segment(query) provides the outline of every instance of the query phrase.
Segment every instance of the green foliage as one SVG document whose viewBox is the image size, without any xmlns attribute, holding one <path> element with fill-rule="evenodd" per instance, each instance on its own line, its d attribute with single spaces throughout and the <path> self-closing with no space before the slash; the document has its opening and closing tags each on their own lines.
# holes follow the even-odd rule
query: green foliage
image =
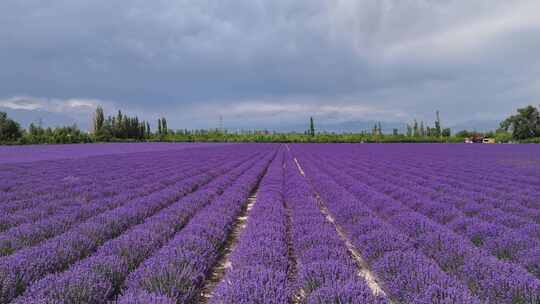
<svg viewBox="0 0 540 304">
<path fill-rule="evenodd" d="M 158 132 L 157 134 L 159 138 L 164 138 L 167 134 L 171 132 L 168 128 L 166 118 L 164 117 L 158 119 Z M 148 133 L 150 133 L 150 132 L 148 129 Z M 149 129 L 149 125 L 148 128 Z"/>
<path fill-rule="evenodd" d="M 531 105 L 527 106 L 528 107 L 518 109 L 517 114 L 511 116 L 501 123 L 501 129 L 507 131 L 511 131 L 513 138 L 517 140 L 526 140 L 537 137 L 540 137 L 540 113 L 538 109 Z"/>
<path fill-rule="evenodd" d="M 6 142 L 15 141 L 19 140 L 22 136 L 22 131 L 19 124 L 13 120 L 7 117 L 7 113 L 3 112 L 0 112 L 0 142 Z"/>
<path fill-rule="evenodd" d="M 161 120 L 162 124 L 162 133 L 163 135 L 167 135 L 169 132 L 166 119 L 164 116 Z"/>
<path fill-rule="evenodd" d="M 144 121 L 140 121 L 137 116 L 132 117 L 125 115 L 119 110 L 116 116 L 108 116 L 106 120 L 104 117 L 103 108 L 97 107 L 94 119 L 93 137 L 95 141 L 105 141 L 128 140 L 143 140 L 150 137 L 150 127 L 148 123 Z"/>
<path fill-rule="evenodd" d="M 435 126 L 432 131 L 432 136 L 438 137 L 442 136 L 442 130 L 440 116 L 439 111 L 436 111 L 436 115 Z"/>
<path fill-rule="evenodd" d="M 234 133 L 214 129 L 212 130 L 178 130 L 175 132 L 171 132 L 165 136 L 154 135 L 151 140 L 155 141 L 202 142 L 279 142 L 302 143 L 368 143 L 415 142 L 446 142 L 449 140 L 430 137 L 409 137 L 401 134 L 393 135 L 378 134 L 358 133 L 336 133 L 320 132 L 312 135 L 310 131 L 303 133 L 280 133 L 265 131 L 245 131 Z"/>
<path fill-rule="evenodd" d="M 534 138 L 530 138 L 526 140 L 522 141 L 522 143 L 538 144 L 540 144 L 540 137 L 536 137 Z"/>
<path fill-rule="evenodd" d="M 36 126 L 32 123 L 29 127 L 28 132 L 25 133 L 20 143 L 27 144 L 57 144 L 80 143 L 87 143 L 92 142 L 90 135 L 86 133 L 81 131 L 76 125 L 53 128 L 43 128 L 40 126 Z"/>
<path fill-rule="evenodd" d="M 93 128 L 94 134 L 98 134 L 102 131 L 105 119 L 104 114 L 103 108 L 100 106 L 98 106 L 95 113 L 93 124 Z"/>
<path fill-rule="evenodd" d="M 442 136 L 445 137 L 450 137 L 451 135 L 451 129 L 449 128 L 444 128 L 441 133 Z"/>
<path fill-rule="evenodd" d="M 45 128 L 31 124 L 27 131 L 21 130 L 18 123 L 8 118 L 6 113 L 0 112 L 0 142 L 5 143 L 33 144 L 48 143 L 78 143 L 108 141 L 161 141 L 194 142 L 255 142 L 330 143 L 377 143 L 458 142 L 462 142 L 467 137 L 488 137 L 493 138 L 498 142 L 509 142 L 519 138 L 521 142 L 540 143 L 540 117 L 539 112 L 535 107 L 530 106 L 519 110 L 517 114 L 507 119 L 501 124 L 502 128 L 494 132 L 482 133 L 466 131 L 461 131 L 452 136 L 450 128 L 442 128 L 438 111 L 436 115 L 435 127 L 431 127 L 423 122 L 415 120 L 408 126 L 405 134 L 400 134 L 398 129 L 393 129 L 391 134 L 383 134 L 381 122 L 376 123 L 370 132 L 362 131 L 355 133 L 345 133 L 315 132 L 314 119 L 310 117 L 309 129 L 304 133 L 278 133 L 265 130 L 253 131 L 242 131 L 234 133 L 219 129 L 181 130 L 174 131 L 168 128 L 166 117 L 158 118 L 157 132 L 152 134 L 149 122 L 139 121 L 138 116 L 130 117 L 118 111 L 117 115 L 105 117 L 105 113 L 101 107 L 97 108 L 93 118 L 92 134 L 88 134 L 79 130 L 76 125 L 56 128 Z"/>
<path fill-rule="evenodd" d="M 504 130 L 500 129 L 501 130 L 497 130 L 494 134 L 493 137 L 497 143 L 507 143 L 512 141 L 512 134 Z"/>
<path fill-rule="evenodd" d="M 310 117 L 310 124 L 309 135 L 311 136 L 315 136 L 315 130 L 313 117 Z"/>
</svg>

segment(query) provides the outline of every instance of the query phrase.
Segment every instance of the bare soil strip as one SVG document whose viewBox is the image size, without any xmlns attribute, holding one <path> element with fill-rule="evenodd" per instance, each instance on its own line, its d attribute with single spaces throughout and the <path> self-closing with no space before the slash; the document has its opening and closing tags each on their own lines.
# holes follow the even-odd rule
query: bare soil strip
<svg viewBox="0 0 540 304">
<path fill-rule="evenodd" d="M 292 227 L 292 217 L 290 208 L 285 201 L 284 203 L 286 211 L 286 233 L 287 251 L 289 266 L 288 264 L 287 278 L 290 286 L 294 286 L 296 282 L 297 270 L 297 259 L 294 252 L 293 242 Z M 301 303 L 305 296 L 301 290 L 296 294 L 292 295 L 292 304 Z"/>
<path fill-rule="evenodd" d="M 336 223 L 334 218 L 331 214 L 329 210 L 325 207 L 323 202 L 318 193 L 316 193 L 316 197 L 321 211 L 325 216 L 328 222 L 333 224 L 338 234 L 342 240 L 345 244 L 351 256 L 354 260 L 358 266 L 359 270 L 359 276 L 364 278 L 372 292 L 376 295 L 380 295 L 387 296 L 380 285 L 377 281 L 375 274 L 371 272 L 368 265 L 354 245 L 353 245 L 340 225 Z"/>
<path fill-rule="evenodd" d="M 371 271 L 367 262 L 363 258 L 357 248 L 351 242 L 343 228 L 337 223 L 321 197 L 320 196 L 306 176 L 300 164 L 296 158 L 293 158 L 301 175 L 305 177 L 311 185 L 316 197 L 318 206 L 328 222 L 329 222 L 334 226 L 336 231 L 348 250 L 351 257 L 355 262 L 359 270 L 358 275 L 363 278 L 374 295 L 380 295 L 388 298 L 391 303 L 395 303 L 388 297 L 388 293 L 385 292 L 382 285 L 377 278 L 377 276 Z"/>
<path fill-rule="evenodd" d="M 225 244 L 222 254 L 217 263 L 214 267 L 209 278 L 208 278 L 199 298 L 198 303 L 208 303 L 210 299 L 213 295 L 213 291 L 218 284 L 224 279 L 225 274 L 228 269 L 232 268 L 232 264 L 230 260 L 230 255 L 234 250 L 241 234 L 247 225 L 247 221 L 251 210 L 256 202 L 257 195 L 259 188 L 259 183 L 248 198 L 247 203 L 241 211 L 233 226 L 233 227 Z"/>
<path fill-rule="evenodd" d="M 294 253 L 293 242 L 291 216 L 291 211 L 289 207 L 285 203 L 286 213 L 286 233 L 287 251 L 289 263 L 288 268 L 287 275 L 289 282 L 294 282 L 296 278 L 297 270 L 297 263 L 296 258 Z"/>
<path fill-rule="evenodd" d="M 295 162 L 298 169 L 300 173 L 303 177 L 306 177 L 305 172 L 303 170 L 296 157 L 294 157 L 294 162 Z"/>
<path fill-rule="evenodd" d="M 229 257 L 236 247 L 239 238 L 241 234 L 246 227 L 250 212 L 256 202 L 261 183 L 267 173 L 269 168 L 277 155 L 275 153 L 273 158 L 267 165 L 255 186 L 252 190 L 247 200 L 247 204 L 244 205 L 234 223 L 231 231 L 224 245 L 220 256 L 216 264 L 212 268 L 198 299 L 197 303 L 207 304 L 212 297 L 214 290 L 218 284 L 224 280 L 225 274 L 228 269 L 232 268 L 232 264 Z"/>
</svg>

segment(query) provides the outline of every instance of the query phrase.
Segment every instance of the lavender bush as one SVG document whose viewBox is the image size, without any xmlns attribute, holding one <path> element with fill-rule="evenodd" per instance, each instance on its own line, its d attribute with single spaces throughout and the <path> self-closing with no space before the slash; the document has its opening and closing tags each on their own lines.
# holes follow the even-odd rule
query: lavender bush
<svg viewBox="0 0 540 304">
<path fill-rule="evenodd" d="M 0 303 L 126 303 L 133 304 L 212 303 L 293 303 L 536 304 L 540 304 L 540 150 L 539 146 L 504 145 L 387 144 L 383 145 L 341 144 L 124 144 L 0 147 Z M 257 196 L 248 211 L 248 197 L 256 192 Z"/>
</svg>

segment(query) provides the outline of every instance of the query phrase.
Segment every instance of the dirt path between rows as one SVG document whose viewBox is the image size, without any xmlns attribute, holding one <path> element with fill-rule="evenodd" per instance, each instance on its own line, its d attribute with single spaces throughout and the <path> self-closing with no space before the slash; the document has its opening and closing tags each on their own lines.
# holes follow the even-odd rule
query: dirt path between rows
<svg viewBox="0 0 540 304">
<path fill-rule="evenodd" d="M 204 304 L 208 303 L 213 296 L 214 289 L 224 280 L 225 274 L 228 269 L 232 268 L 232 264 L 230 260 L 231 253 L 233 252 L 236 247 L 238 241 L 241 234 L 247 226 L 247 221 L 251 210 L 256 202 L 260 184 L 259 182 L 247 200 L 247 203 L 241 211 L 234 223 L 230 234 L 224 246 L 223 252 L 216 265 L 214 266 L 210 276 L 207 280 L 205 285 L 201 292 L 198 303 Z"/>
<path fill-rule="evenodd" d="M 325 203 L 313 186 L 307 177 L 302 167 L 296 157 L 293 157 L 294 161 L 301 175 L 306 178 L 314 191 L 318 206 L 322 213 L 326 218 L 327 221 L 333 225 L 340 238 L 344 243 L 351 257 L 357 265 L 359 271 L 358 275 L 365 280 L 368 286 L 374 295 L 380 295 L 389 299 L 388 295 L 384 290 L 376 275 L 371 271 L 369 266 L 356 247 L 352 243 L 348 237 L 344 229 L 336 222 L 334 217 L 328 209 Z M 394 302 L 390 300 L 392 304 Z"/>
</svg>

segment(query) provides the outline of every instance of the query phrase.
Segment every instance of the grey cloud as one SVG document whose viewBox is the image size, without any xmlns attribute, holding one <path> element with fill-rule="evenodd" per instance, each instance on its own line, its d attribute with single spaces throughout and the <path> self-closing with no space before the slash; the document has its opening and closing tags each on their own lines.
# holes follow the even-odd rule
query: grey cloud
<svg viewBox="0 0 540 304">
<path fill-rule="evenodd" d="M 269 108 L 284 110 L 258 113 L 258 119 L 298 120 L 301 111 L 308 111 L 326 119 L 361 119 L 372 118 L 393 120 L 417 118 L 428 119 L 437 108 L 444 112 L 448 120 L 459 122 L 484 116 L 501 117 L 523 104 L 533 102 L 540 92 L 539 82 L 540 20 L 534 12 L 540 11 L 540 4 L 534 0 L 503 1 L 499 0 L 448 1 L 444 0 L 349 0 L 271 1 L 249 0 L 222 1 L 166 0 L 149 1 L 137 0 L 26 1 L 4 0 L 0 4 L 0 88 L 0 100 L 22 95 L 45 99 L 85 99 L 110 101 L 112 108 L 141 109 L 152 115 L 174 113 L 171 123 L 179 125 L 212 126 L 217 115 L 231 109 L 230 117 L 250 116 L 251 110 L 262 102 Z"/>
</svg>

